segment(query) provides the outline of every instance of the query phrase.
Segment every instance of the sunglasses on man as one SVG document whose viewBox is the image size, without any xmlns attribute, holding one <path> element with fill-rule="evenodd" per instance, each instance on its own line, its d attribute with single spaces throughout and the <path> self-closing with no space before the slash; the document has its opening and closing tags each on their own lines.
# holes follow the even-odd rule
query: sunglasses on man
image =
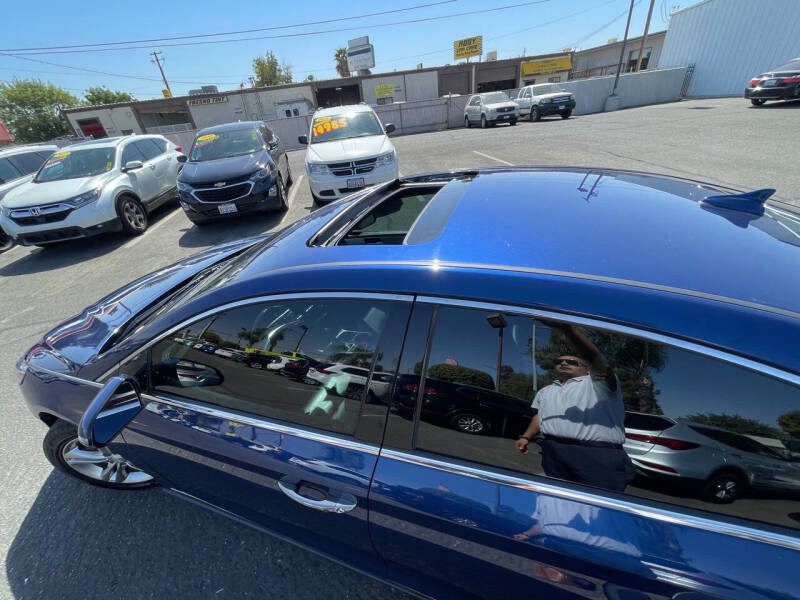
<svg viewBox="0 0 800 600">
<path fill-rule="evenodd" d="M 563 363 L 564 363 L 571 366 L 580 366 L 581 364 L 582 363 L 578 360 L 574 359 L 558 358 L 560 359 L 556 359 L 555 364 L 556 365 Z"/>
</svg>

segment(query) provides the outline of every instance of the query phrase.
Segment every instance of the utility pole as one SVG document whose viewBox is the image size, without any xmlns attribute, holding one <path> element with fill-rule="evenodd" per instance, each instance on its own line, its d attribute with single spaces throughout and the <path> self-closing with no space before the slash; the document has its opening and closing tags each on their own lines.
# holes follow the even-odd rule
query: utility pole
<svg viewBox="0 0 800 600">
<path fill-rule="evenodd" d="M 630 23 L 634 6 L 635 0 L 631 0 L 626 26 L 625 32 L 616 74 L 611 96 L 615 96 L 615 94 L 621 70 L 628 37 Z"/>
<path fill-rule="evenodd" d="M 640 72 L 643 55 L 643 53 L 647 38 L 652 14 L 654 7 L 655 0 L 651 0 L 644 30 L 644 33 L 641 41 L 639 50 L 639 54 L 636 67 L 636 72 Z"/>
<path fill-rule="evenodd" d="M 155 51 L 150 53 L 153 58 L 152 62 L 154 62 L 158 67 L 162 77 L 166 89 L 169 93 L 169 96 L 172 97 L 172 93 L 161 64 L 161 60 L 163 60 L 163 53 L 159 51 Z"/>
</svg>

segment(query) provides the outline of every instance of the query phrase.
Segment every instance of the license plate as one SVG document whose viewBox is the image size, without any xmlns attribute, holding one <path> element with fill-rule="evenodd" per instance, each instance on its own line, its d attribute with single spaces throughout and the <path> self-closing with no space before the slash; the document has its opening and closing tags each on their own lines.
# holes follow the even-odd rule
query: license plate
<svg viewBox="0 0 800 600">
<path fill-rule="evenodd" d="M 774 87 L 778 84 L 776 79 L 770 79 L 762 82 L 761 85 L 763 87 Z"/>
<path fill-rule="evenodd" d="M 364 178 L 353 178 L 347 180 L 347 189 L 358 189 L 364 187 L 365 183 L 364 182 Z"/>
<path fill-rule="evenodd" d="M 229 203 L 225 204 L 221 204 L 217 207 L 220 214 L 225 214 L 236 213 L 238 209 L 235 203 Z"/>
<path fill-rule="evenodd" d="M 560 110 L 564 110 L 566 108 L 565 105 L 559 105 L 558 108 Z"/>
</svg>

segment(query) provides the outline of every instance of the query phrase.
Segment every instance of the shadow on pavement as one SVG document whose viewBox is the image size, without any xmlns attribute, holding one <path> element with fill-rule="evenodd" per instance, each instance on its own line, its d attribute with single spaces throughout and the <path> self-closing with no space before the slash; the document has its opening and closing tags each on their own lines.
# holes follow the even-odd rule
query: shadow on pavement
<svg viewBox="0 0 800 600">
<path fill-rule="evenodd" d="M 96 488 L 53 471 L 49 476 L 12 542 L 6 560 L 7 579 L 14 598 L 37 599 L 84 600 L 88 598 L 113 598 L 120 600 L 154 598 L 192 599 L 259 598 L 367 599 L 382 598 L 409 599 L 406 595 L 305 551 L 168 495 L 157 489 L 121 492 Z"/>
<path fill-rule="evenodd" d="M 796 100 L 780 101 L 768 102 L 759 107 L 753 106 L 750 108 L 762 110 L 771 109 L 796 109 L 800 108 L 800 99 Z"/>
<path fill-rule="evenodd" d="M 122 246 L 133 238 L 121 231 L 80 239 L 66 241 L 40 248 L 33 248 L 29 253 L 6 265 L 0 269 L 0 276 L 22 275 L 53 270 L 90 260 L 111 252 Z M 176 202 L 168 202 L 155 210 L 149 216 L 150 221 L 149 227 L 156 225 L 160 219 L 168 216 L 176 209 L 180 209 Z M 143 235 L 148 235 L 146 231 Z"/>
<path fill-rule="evenodd" d="M 183 228 L 184 233 L 179 240 L 179 246 L 187 248 L 206 247 L 259 234 L 278 227 L 286 213 L 282 211 L 249 214 L 237 217 L 223 219 L 200 226 L 187 222 L 187 226 Z"/>
</svg>

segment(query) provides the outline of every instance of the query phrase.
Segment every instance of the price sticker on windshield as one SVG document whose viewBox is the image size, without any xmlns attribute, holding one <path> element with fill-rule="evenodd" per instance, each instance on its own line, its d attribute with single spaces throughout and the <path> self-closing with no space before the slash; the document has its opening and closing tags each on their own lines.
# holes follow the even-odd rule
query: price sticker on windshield
<svg viewBox="0 0 800 600">
<path fill-rule="evenodd" d="M 343 117 L 341 118 L 332 119 L 328 117 L 322 117 L 315 120 L 312 130 L 314 136 L 317 137 L 334 130 L 343 129 L 348 127 L 348 123 L 347 119 Z"/>
<path fill-rule="evenodd" d="M 195 142 L 195 148 L 207 145 L 212 143 L 220 137 L 216 134 L 206 134 L 198 137 Z"/>
<path fill-rule="evenodd" d="M 58 152 L 53 154 L 45 163 L 44 168 L 48 168 L 56 165 L 61 163 L 64 159 L 70 155 L 71 152 L 65 151 L 63 152 Z"/>
</svg>

